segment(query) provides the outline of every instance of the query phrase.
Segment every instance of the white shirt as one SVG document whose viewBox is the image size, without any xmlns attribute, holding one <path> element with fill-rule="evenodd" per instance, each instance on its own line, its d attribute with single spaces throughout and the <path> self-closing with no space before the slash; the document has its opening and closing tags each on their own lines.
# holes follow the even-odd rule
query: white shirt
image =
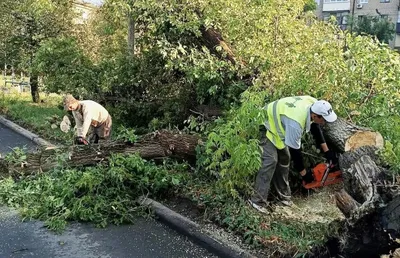
<svg viewBox="0 0 400 258">
<path fill-rule="evenodd" d="M 98 103 L 94 101 L 90 100 L 79 101 L 80 106 L 77 111 L 72 111 L 76 123 L 77 129 L 77 135 L 85 138 L 89 129 L 91 125 L 95 127 L 104 122 L 105 122 L 109 115 L 108 111 L 104 107 Z"/>
</svg>

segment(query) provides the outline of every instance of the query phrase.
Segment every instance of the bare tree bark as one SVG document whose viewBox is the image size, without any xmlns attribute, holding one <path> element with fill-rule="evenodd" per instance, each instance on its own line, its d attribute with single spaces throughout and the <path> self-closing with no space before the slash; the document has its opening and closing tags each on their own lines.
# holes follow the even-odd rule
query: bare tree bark
<svg viewBox="0 0 400 258">
<path fill-rule="evenodd" d="M 131 58 L 132 56 L 133 58 L 135 51 L 135 21 L 131 11 L 130 13 L 129 11 L 128 18 L 128 34 L 127 38 L 128 46 L 128 52 Z"/>
<path fill-rule="evenodd" d="M 31 91 L 32 101 L 35 103 L 39 103 L 40 101 L 39 91 L 38 82 L 38 75 L 34 73 L 32 73 L 30 79 L 30 83 Z"/>
<path fill-rule="evenodd" d="M 338 207 L 347 218 L 350 217 L 353 212 L 361 205 L 356 201 L 343 189 L 339 190 L 341 191 L 335 193 L 335 198 L 337 207 Z"/>
<path fill-rule="evenodd" d="M 365 146 L 375 146 L 382 149 L 384 142 L 382 135 L 378 132 L 376 132 L 371 129 L 358 126 L 348 122 L 342 118 L 338 118 L 334 123 L 328 123 L 323 127 L 325 135 L 329 144 L 334 146 L 338 151 L 342 153 L 348 151 L 352 151 L 360 147 Z"/>
<path fill-rule="evenodd" d="M 60 160 L 64 160 L 67 166 L 72 167 L 86 166 L 95 165 L 101 162 L 108 160 L 112 154 L 132 154 L 136 153 L 145 159 L 149 159 L 171 157 L 188 160 L 195 159 L 196 155 L 196 146 L 201 143 L 200 138 L 194 135 L 180 134 L 175 134 L 169 131 L 164 130 L 145 135 L 138 143 L 123 143 L 119 142 L 85 146 L 73 146 L 62 148 L 56 148 L 43 150 L 37 153 L 32 153 L 28 154 L 26 160 L 18 164 L 9 164 L 4 160 L 0 160 L 0 177 L 28 175 L 45 172 L 58 165 Z"/>
<path fill-rule="evenodd" d="M 221 34 L 216 31 L 215 29 L 202 27 L 201 30 L 202 36 L 208 49 L 213 53 L 219 56 L 219 57 L 223 57 L 223 55 L 226 55 L 226 59 L 228 59 L 231 63 L 236 64 L 237 62 L 235 55 L 230 46 L 226 43 Z M 222 48 L 223 52 L 218 52 L 216 49 L 218 46 Z M 223 53 L 222 55 L 220 54 Z"/>
</svg>

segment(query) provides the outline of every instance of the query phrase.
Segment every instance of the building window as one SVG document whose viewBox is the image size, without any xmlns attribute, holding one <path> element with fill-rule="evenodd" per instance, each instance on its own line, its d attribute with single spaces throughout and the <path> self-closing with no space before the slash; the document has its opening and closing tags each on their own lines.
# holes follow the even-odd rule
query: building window
<svg viewBox="0 0 400 258">
<path fill-rule="evenodd" d="M 333 13 L 324 13 L 324 18 L 323 16 L 324 21 L 329 21 L 330 17 L 332 16 L 336 17 L 336 21 L 340 28 L 345 29 L 346 29 L 346 25 L 348 24 L 348 20 L 349 12 L 335 12 Z"/>
<path fill-rule="evenodd" d="M 380 3 L 390 3 L 390 0 L 380 0 Z"/>
<path fill-rule="evenodd" d="M 368 0 L 360 0 L 360 2 L 358 3 L 363 4 L 367 4 L 368 2 Z"/>
</svg>

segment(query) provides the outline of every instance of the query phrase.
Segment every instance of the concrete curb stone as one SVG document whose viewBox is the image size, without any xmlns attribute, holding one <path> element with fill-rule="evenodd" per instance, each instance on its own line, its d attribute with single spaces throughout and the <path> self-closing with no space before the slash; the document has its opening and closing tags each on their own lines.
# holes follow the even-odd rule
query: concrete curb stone
<svg viewBox="0 0 400 258">
<path fill-rule="evenodd" d="M 35 134 L 25 129 L 11 121 L 2 116 L 0 116 L 0 123 L 18 133 L 24 136 L 40 146 L 45 147 L 55 147 L 55 145 L 47 141 Z"/>
<path fill-rule="evenodd" d="M 212 236 L 203 230 L 200 225 L 196 223 L 168 208 L 162 204 L 154 200 L 142 196 L 137 200 L 141 204 L 150 207 L 154 212 L 157 217 L 162 221 L 170 226 L 179 232 L 187 236 L 193 240 L 200 245 L 208 249 L 212 252 L 216 254 L 221 257 L 240 258 L 253 258 L 257 257 L 251 254 L 237 246 L 230 244 L 216 236 Z"/>
</svg>

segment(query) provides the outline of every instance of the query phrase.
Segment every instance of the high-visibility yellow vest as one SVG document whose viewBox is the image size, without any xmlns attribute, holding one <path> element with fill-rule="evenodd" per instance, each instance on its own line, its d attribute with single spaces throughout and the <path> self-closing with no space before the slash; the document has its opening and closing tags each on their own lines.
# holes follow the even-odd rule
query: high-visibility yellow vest
<svg viewBox="0 0 400 258">
<path fill-rule="evenodd" d="M 308 115 L 309 109 L 313 103 L 314 103 L 318 100 L 314 98 L 309 96 L 296 96 L 294 97 L 288 97 L 280 99 L 268 104 L 267 109 L 269 128 L 266 135 L 269 140 L 275 145 L 277 149 L 281 149 L 285 148 L 284 137 L 285 139 L 285 131 L 282 124 L 280 116 L 284 115 L 293 120 L 297 121 L 301 126 L 304 131 L 306 120 Z"/>
</svg>

